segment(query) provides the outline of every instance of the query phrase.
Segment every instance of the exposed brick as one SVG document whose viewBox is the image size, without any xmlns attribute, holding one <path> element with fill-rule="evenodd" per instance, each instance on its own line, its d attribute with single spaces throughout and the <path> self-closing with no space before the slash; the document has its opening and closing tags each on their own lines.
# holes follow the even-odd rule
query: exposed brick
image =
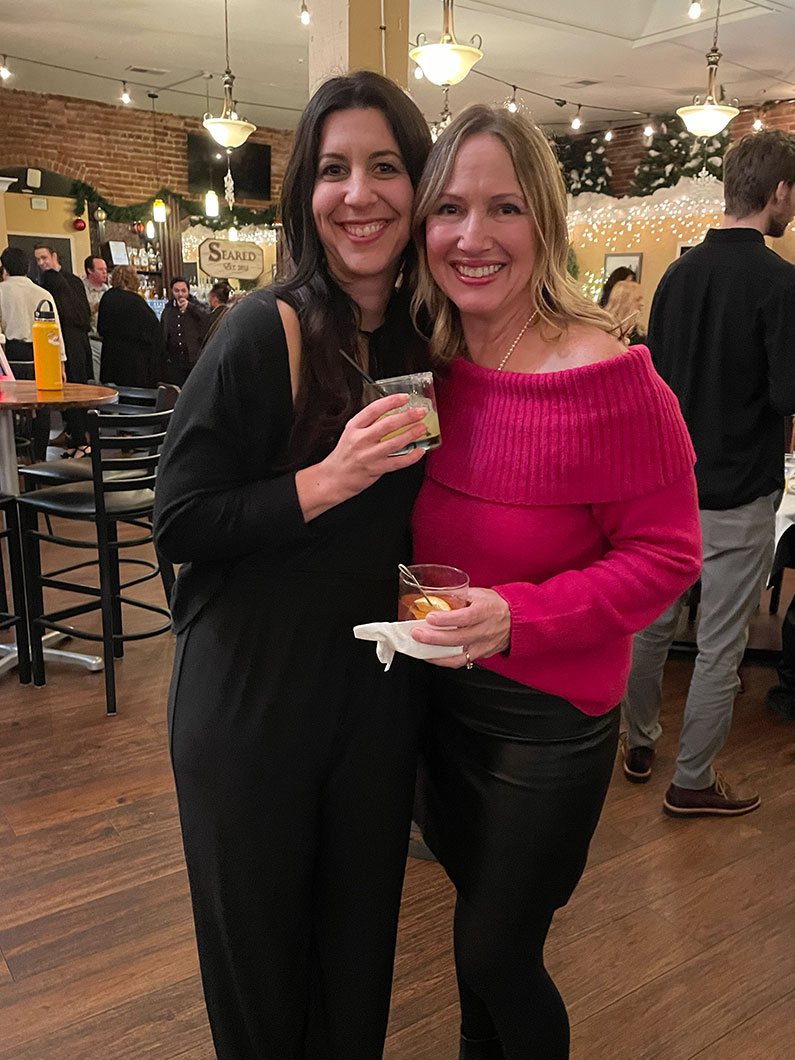
<svg viewBox="0 0 795 1060">
<path fill-rule="evenodd" d="M 163 186 L 189 197 L 187 182 L 187 133 L 202 131 L 200 119 L 166 113 L 157 113 L 157 151 L 150 112 L 116 105 L 56 95 L 47 95 L 4 88 L 0 92 L 0 159 L 4 166 L 29 166 L 47 169 L 65 176 L 87 181 L 112 203 L 126 205 L 146 199 Z M 250 140 L 271 145 L 271 202 L 279 202 L 283 177 L 293 138 L 292 130 L 258 128 Z M 240 204 L 261 208 L 269 203 L 240 199 Z"/>
</svg>

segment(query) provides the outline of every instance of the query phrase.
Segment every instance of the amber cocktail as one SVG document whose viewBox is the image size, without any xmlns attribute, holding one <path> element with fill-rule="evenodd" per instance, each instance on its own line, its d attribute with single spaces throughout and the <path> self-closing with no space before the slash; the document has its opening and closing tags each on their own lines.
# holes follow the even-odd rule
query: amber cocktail
<svg viewBox="0 0 795 1060">
<path fill-rule="evenodd" d="M 399 588 L 398 621 L 422 620 L 432 611 L 449 611 L 467 606 L 468 601 L 469 579 L 468 575 L 460 569 L 451 566 L 432 564 L 421 564 L 408 567 L 421 588 L 417 587 L 404 573 L 400 573 Z"/>
</svg>

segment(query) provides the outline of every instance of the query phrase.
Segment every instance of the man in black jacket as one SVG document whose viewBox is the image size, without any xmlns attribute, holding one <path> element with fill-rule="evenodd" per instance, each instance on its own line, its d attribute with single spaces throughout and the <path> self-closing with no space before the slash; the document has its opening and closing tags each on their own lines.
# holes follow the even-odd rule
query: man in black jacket
<svg viewBox="0 0 795 1060">
<path fill-rule="evenodd" d="M 783 416 L 795 412 L 795 268 L 765 246 L 764 236 L 781 237 L 795 214 L 795 135 L 777 130 L 748 135 L 730 148 L 724 162 L 725 221 L 721 228 L 710 230 L 704 241 L 670 266 L 656 291 L 650 318 L 649 343 L 656 368 L 677 395 L 694 444 L 703 540 L 703 572 L 697 656 L 686 705 L 675 774 L 663 803 L 669 816 L 742 815 L 759 807 L 759 795 L 734 791 L 711 764 L 728 737 L 739 680 L 737 672 L 748 639 L 748 626 L 770 568 L 773 552 L 775 512 L 783 489 Z M 623 770 L 630 781 L 643 782 L 649 779 L 659 727 L 663 667 L 685 602 L 683 597 L 648 628 L 635 636 L 632 667 L 624 707 L 628 727 Z"/>
<path fill-rule="evenodd" d="M 210 322 L 210 316 L 189 293 L 188 283 L 184 277 L 175 277 L 171 285 L 171 298 L 162 313 L 161 322 L 166 349 L 166 367 L 167 381 L 182 387 L 199 357 Z"/>
</svg>

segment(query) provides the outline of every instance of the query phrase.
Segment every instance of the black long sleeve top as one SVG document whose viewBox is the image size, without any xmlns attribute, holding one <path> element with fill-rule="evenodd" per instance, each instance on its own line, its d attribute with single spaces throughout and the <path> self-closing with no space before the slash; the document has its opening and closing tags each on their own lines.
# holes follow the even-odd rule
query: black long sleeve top
<svg viewBox="0 0 795 1060">
<path fill-rule="evenodd" d="M 703 243 L 689 251 L 668 268 L 656 291 L 650 315 L 648 342 L 656 369 L 677 396 L 697 454 L 696 471 L 700 508 L 721 510 L 738 507 L 783 487 L 783 416 L 795 412 L 795 267 L 767 247 L 760 232 L 749 228 L 710 229 Z"/>
</svg>

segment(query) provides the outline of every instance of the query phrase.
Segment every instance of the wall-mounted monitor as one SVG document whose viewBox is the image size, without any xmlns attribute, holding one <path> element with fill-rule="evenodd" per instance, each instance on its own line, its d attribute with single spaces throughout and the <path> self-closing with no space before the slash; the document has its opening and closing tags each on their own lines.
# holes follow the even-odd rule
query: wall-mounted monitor
<svg viewBox="0 0 795 1060">
<path fill-rule="evenodd" d="M 231 152 L 231 170 L 235 187 L 235 197 L 239 200 L 270 201 L 271 197 L 271 145 L 248 142 Z M 211 186 L 222 199 L 224 187 L 223 180 L 227 167 L 226 151 L 216 143 L 208 133 L 188 133 L 187 141 L 188 182 L 190 195 L 201 198 Z"/>
</svg>

